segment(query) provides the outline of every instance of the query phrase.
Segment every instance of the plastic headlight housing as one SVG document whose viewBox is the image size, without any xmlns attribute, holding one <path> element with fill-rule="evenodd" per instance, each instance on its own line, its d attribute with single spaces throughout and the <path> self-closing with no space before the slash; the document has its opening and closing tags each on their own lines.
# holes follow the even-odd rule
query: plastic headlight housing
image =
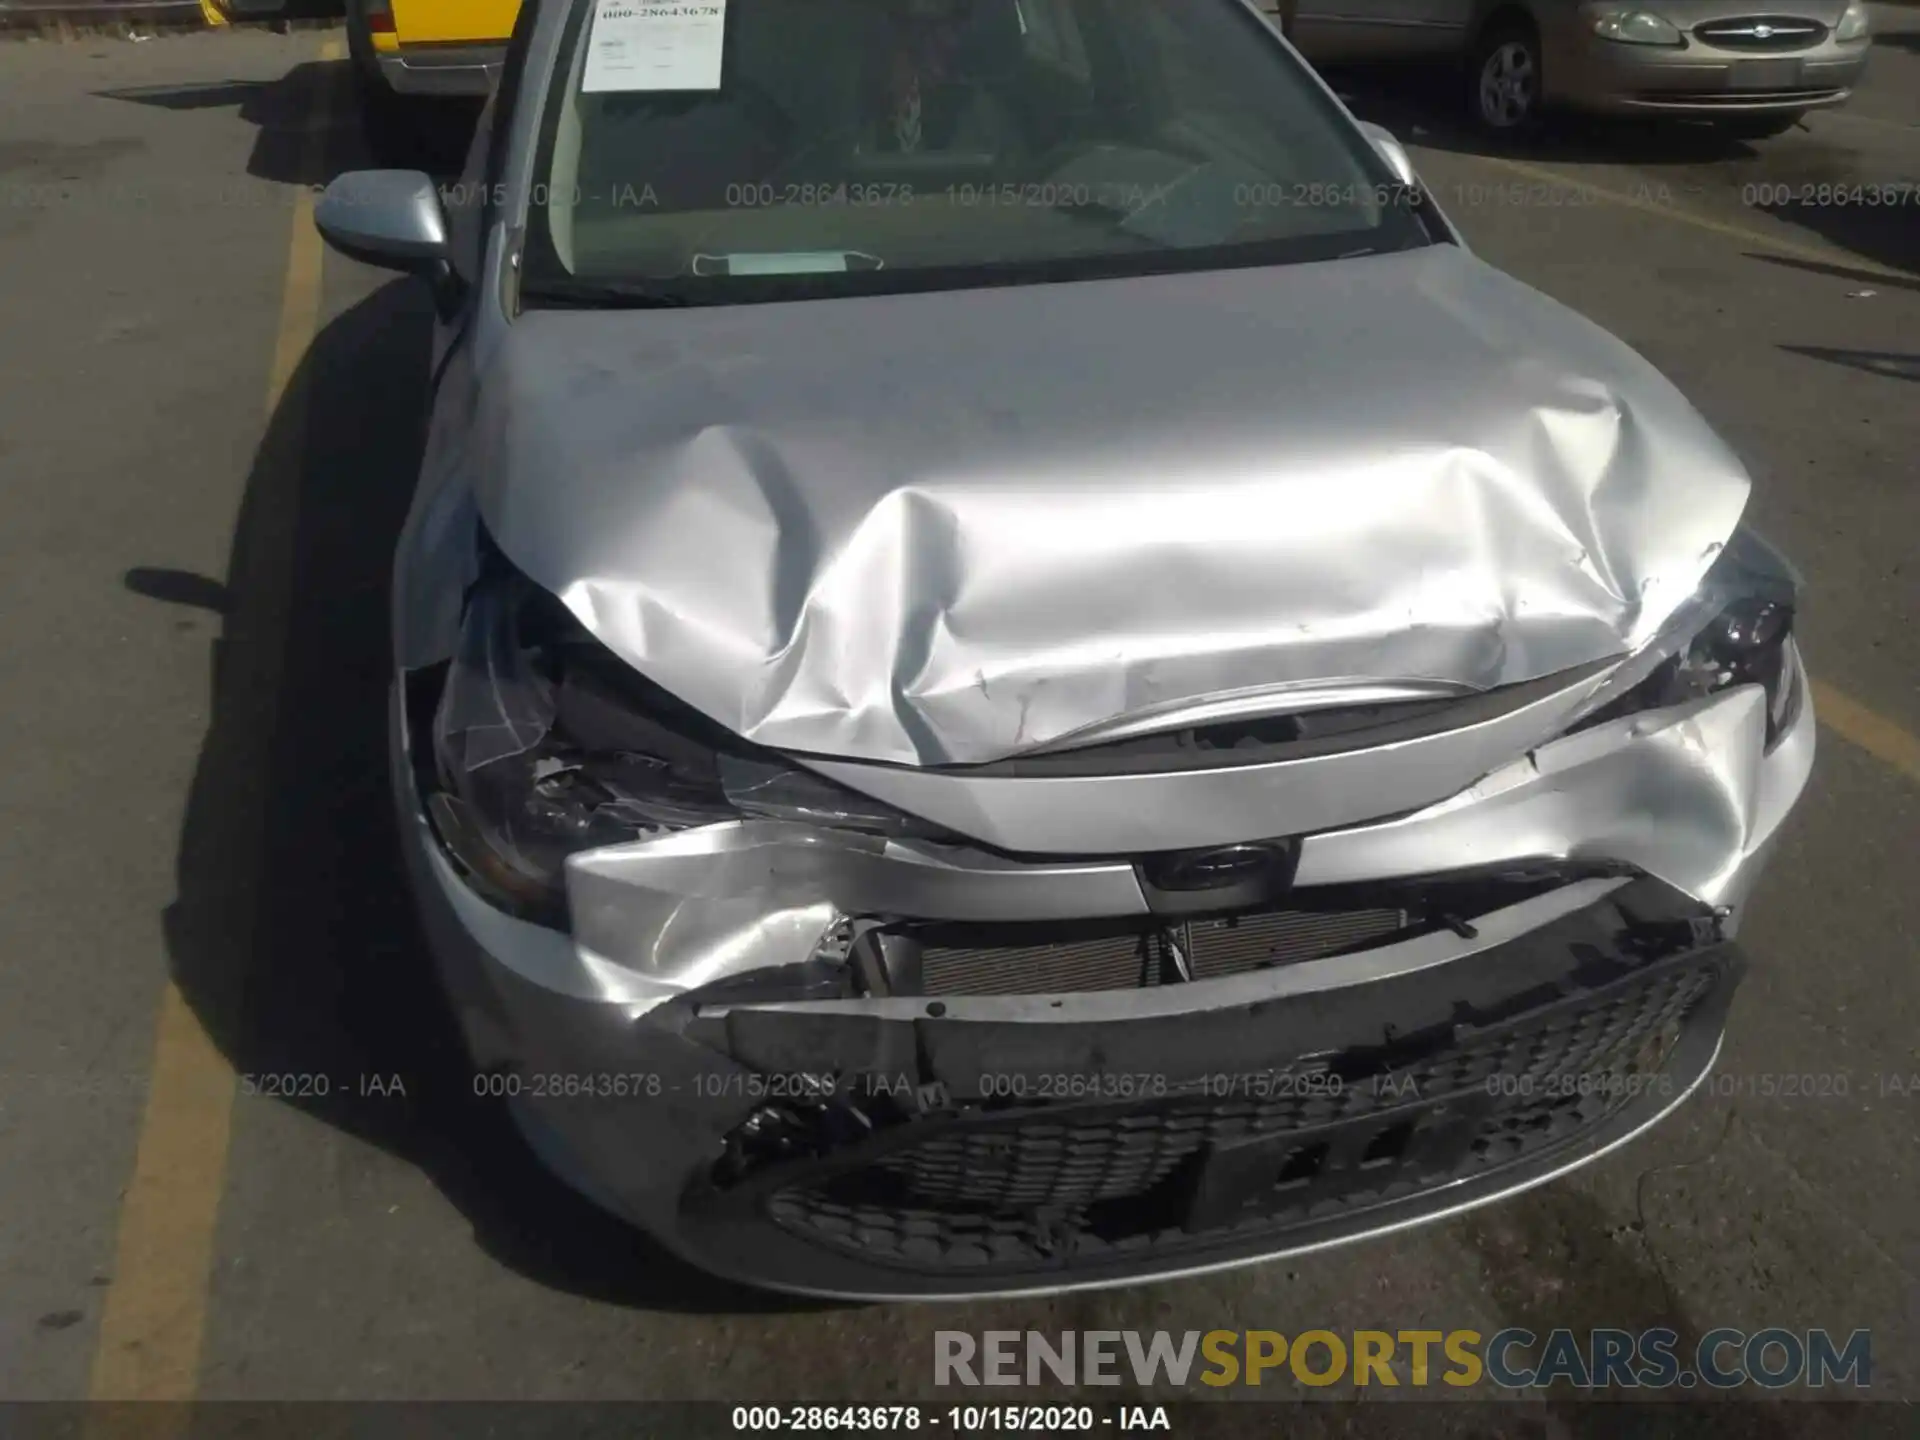
<svg viewBox="0 0 1920 1440">
<path fill-rule="evenodd" d="M 888 836 L 951 839 L 947 832 L 796 767 L 774 752 L 753 746 L 649 682 L 592 637 L 560 602 L 490 552 L 467 602 L 461 635 L 434 715 L 432 741 L 437 788 L 427 796 L 427 810 L 442 844 L 476 888 L 505 909 L 552 924 L 565 918 L 564 869 L 567 856 L 582 850 L 648 839 L 686 828 L 747 818 L 780 819 Z"/>
<path fill-rule="evenodd" d="M 1658 704 L 1676 704 L 1743 684 L 1761 684 L 1767 696 L 1769 746 L 1792 718 L 1798 699 L 1798 675 L 1787 650 L 1794 612 L 1792 607 L 1766 600 L 1750 599 L 1734 603 L 1717 615 L 1656 677 L 1664 681 Z"/>
<path fill-rule="evenodd" d="M 1870 18 L 1865 6 L 1857 2 L 1849 4 L 1836 25 L 1833 35 L 1835 41 L 1845 43 L 1867 38 L 1870 30 Z"/>
<path fill-rule="evenodd" d="M 1798 601 L 1799 577 L 1789 562 L 1754 532 L 1743 527 L 1734 533 L 1690 602 L 1679 610 L 1658 638 L 1621 665 L 1591 700 L 1576 730 L 1644 710 L 1685 703 L 1742 684 L 1759 684 L 1767 694 L 1767 742 L 1770 749 L 1799 712 L 1801 677 L 1790 639 Z"/>
<path fill-rule="evenodd" d="M 1593 21 L 1593 31 L 1603 38 L 1623 43 L 1677 47 L 1685 44 L 1681 31 L 1671 22 L 1650 12 L 1637 10 L 1611 10 L 1598 14 Z"/>
</svg>

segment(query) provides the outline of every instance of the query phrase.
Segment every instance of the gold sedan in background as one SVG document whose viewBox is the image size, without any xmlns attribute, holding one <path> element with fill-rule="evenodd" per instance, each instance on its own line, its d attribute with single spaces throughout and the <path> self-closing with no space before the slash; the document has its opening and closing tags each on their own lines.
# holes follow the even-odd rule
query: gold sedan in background
<svg viewBox="0 0 1920 1440">
<path fill-rule="evenodd" d="M 1870 46 L 1870 21 L 1862 0 L 1590 0 L 1262 0 L 1304 56 L 1318 64 L 1429 59 L 1465 61 L 1467 104 L 1476 120 L 1491 131 L 1512 132 L 1532 126 L 1549 107 L 1710 120 L 1735 133 L 1757 138 L 1784 132 L 1810 110 L 1845 103 L 1860 78 Z"/>
</svg>

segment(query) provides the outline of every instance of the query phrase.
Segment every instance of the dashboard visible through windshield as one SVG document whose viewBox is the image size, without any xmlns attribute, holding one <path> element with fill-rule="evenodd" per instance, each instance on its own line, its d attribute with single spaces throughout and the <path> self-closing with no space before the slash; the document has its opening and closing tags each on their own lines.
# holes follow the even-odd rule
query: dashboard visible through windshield
<svg viewBox="0 0 1920 1440">
<path fill-rule="evenodd" d="M 1333 258 L 1426 243 L 1412 196 L 1258 18 L 1232 0 L 719 0 L 705 5 L 583 0 L 572 16 L 543 118 L 522 291 L 530 303 L 587 298 L 704 304 L 825 292 L 935 288 Z"/>
</svg>

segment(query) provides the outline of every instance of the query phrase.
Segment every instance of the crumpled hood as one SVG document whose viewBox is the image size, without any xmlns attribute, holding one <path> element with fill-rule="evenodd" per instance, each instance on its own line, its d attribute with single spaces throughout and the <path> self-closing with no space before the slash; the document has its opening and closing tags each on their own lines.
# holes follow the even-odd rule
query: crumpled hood
<svg viewBox="0 0 1920 1440">
<path fill-rule="evenodd" d="M 1343 262 L 1127 280 L 675 311 L 527 312 L 485 362 L 469 464 L 482 516 L 503 551 L 640 672 L 752 741 L 798 752 L 919 765 L 997 760 L 1116 719 L 1226 692 L 1338 679 L 1429 680 L 1485 688 L 1523 681 L 1637 648 L 1689 594 L 1738 519 L 1749 487 L 1742 466 L 1676 390 L 1628 348 L 1580 317 L 1448 244 Z"/>
</svg>

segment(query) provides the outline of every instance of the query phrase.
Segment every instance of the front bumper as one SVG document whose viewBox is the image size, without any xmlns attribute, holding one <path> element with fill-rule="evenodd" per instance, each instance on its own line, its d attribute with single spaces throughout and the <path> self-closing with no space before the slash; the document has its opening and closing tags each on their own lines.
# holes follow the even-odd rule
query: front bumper
<svg viewBox="0 0 1920 1440">
<path fill-rule="evenodd" d="M 389 86 L 397 93 L 439 96 L 470 95 L 485 96 L 490 92 L 504 62 L 506 44 L 418 43 L 377 54 L 378 65 Z"/>
<path fill-rule="evenodd" d="M 1829 107 L 1846 102 L 1864 70 L 1871 45 L 1863 40 L 1841 44 L 1828 39 L 1813 48 L 1788 54 L 1761 54 L 1721 49 L 1692 38 L 1683 49 L 1610 42 L 1589 32 L 1580 12 L 1572 12 L 1556 44 L 1550 35 L 1544 67 L 1549 100 L 1570 107 L 1597 112 L 1703 118 L 1771 114 Z"/>
<path fill-rule="evenodd" d="M 575 858 L 569 874 L 573 935 L 516 920 L 483 902 L 450 867 L 419 808 L 398 689 L 394 717 L 396 798 L 427 933 L 487 1091 L 504 1095 L 533 1148 L 575 1186 L 704 1268 L 775 1289 L 870 1298 L 1054 1291 L 1215 1268 L 1396 1229 L 1536 1184 L 1618 1145 L 1680 1101 L 1710 1065 L 1741 962 L 1728 938 L 1812 762 L 1813 718 L 1807 701 L 1769 752 L 1760 691 L 1750 686 L 1667 711 L 1625 718 L 1546 744 L 1450 800 L 1393 821 L 1307 837 L 1294 883 L 1301 890 L 1548 859 L 1601 872 L 1475 917 L 1472 924 L 1330 957 L 1179 986 L 1049 996 L 806 998 L 805 986 L 752 988 L 756 976 L 807 976 L 843 916 L 877 909 L 949 919 L 1011 921 L 1137 916 L 1144 907 L 1130 866 L 1096 860 L 1028 865 L 980 853 L 919 849 L 769 824 L 723 825 Z"/>
</svg>

